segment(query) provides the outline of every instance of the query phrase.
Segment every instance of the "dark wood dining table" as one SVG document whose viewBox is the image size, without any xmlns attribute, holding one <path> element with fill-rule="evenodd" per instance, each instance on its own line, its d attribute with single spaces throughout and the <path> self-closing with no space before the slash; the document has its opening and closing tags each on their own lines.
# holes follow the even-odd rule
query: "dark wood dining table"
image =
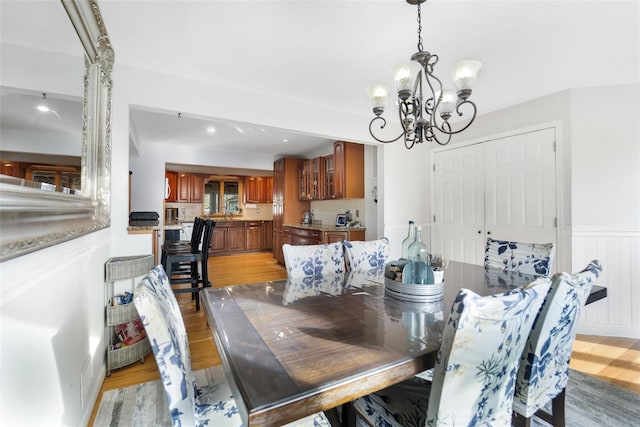
<svg viewBox="0 0 640 427">
<path fill-rule="evenodd" d="M 421 302 L 403 301 L 385 294 L 383 271 L 376 270 L 362 273 L 292 279 L 206 289 L 202 291 L 203 306 L 229 383 L 245 426 L 278 426 L 320 411 L 335 415 L 333 409 L 362 396 L 410 378 L 420 372 L 433 367 L 440 344 L 443 327 L 456 294 L 463 287 L 482 295 L 498 294 L 534 281 L 535 276 L 508 272 L 465 263 L 450 262 L 444 273 L 445 280 L 443 296 L 433 301 Z M 606 287 L 594 286 L 587 304 L 606 297 Z"/>
</svg>

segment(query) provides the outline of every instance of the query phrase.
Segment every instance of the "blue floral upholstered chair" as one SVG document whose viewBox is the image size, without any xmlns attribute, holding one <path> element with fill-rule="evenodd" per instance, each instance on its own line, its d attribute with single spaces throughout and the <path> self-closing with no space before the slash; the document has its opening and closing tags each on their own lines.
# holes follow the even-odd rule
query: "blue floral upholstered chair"
<svg viewBox="0 0 640 427">
<path fill-rule="evenodd" d="M 384 237 L 380 239 L 369 241 L 343 241 L 346 254 L 347 262 L 347 269 L 350 271 L 362 271 L 379 268 L 383 268 L 389 256 L 389 242 L 388 238 Z"/>
<path fill-rule="evenodd" d="M 553 243 L 538 244 L 534 243 L 527 243 L 497 240 L 491 238 L 487 238 L 485 254 L 484 266 L 496 268 L 511 271 L 518 271 L 523 273 L 550 276 L 555 251 L 555 247 Z"/>
<path fill-rule="evenodd" d="M 417 377 L 356 400 L 352 403 L 355 413 L 375 427 L 408 426 L 438 426 L 471 425 L 510 426 L 512 418 L 512 406 L 515 381 L 522 352 L 533 323 L 550 285 L 550 278 L 539 278 L 525 286 L 499 295 L 481 297 L 469 290 L 463 288 L 457 295 L 444 328 L 441 347 L 437 356 L 432 382 Z"/>
<path fill-rule="evenodd" d="M 223 376 L 204 387 L 197 387 L 192 369 L 188 341 L 185 327 L 177 301 L 162 266 L 158 264 L 137 284 L 134 296 L 134 303 L 143 323 L 159 369 L 173 426 L 212 426 L 221 427 L 230 426 L 241 427 L 242 422 L 228 384 Z M 318 413 L 289 424 L 289 426 L 329 426 L 328 420 L 323 413 Z"/>
<path fill-rule="evenodd" d="M 575 274 L 559 273 L 553 276 L 551 287 L 535 322 L 526 344 L 521 360 L 515 388 L 514 409 L 514 423 L 522 425 L 529 425 L 531 416 L 535 415 L 557 427 L 564 426 L 564 397 L 569 375 L 569 363 L 576 334 L 577 321 L 590 293 L 593 283 L 603 270 L 598 260 L 592 260 L 585 269 Z M 550 399 L 552 403 L 552 415 L 540 410 Z"/>
<path fill-rule="evenodd" d="M 331 274 L 340 274 L 345 272 L 344 251 L 342 243 L 337 243 L 314 245 L 297 245 L 283 244 L 283 251 L 286 269 L 289 278 L 319 276 Z"/>
</svg>

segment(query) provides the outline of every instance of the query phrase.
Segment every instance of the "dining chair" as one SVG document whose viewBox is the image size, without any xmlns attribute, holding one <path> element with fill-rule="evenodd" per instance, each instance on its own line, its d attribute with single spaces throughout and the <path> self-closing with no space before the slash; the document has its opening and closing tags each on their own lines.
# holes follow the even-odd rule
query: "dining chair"
<svg viewBox="0 0 640 427">
<path fill-rule="evenodd" d="M 313 245 L 297 245 L 283 244 L 283 251 L 286 270 L 289 278 L 301 277 L 318 276 L 329 274 L 340 274 L 345 272 L 344 250 L 341 242 L 335 242 L 337 243 Z"/>
<path fill-rule="evenodd" d="M 514 424 L 529 426 L 531 419 L 534 415 L 557 427 L 565 426 L 564 407 L 565 391 L 569 376 L 569 364 L 576 333 L 577 321 L 589 295 L 593 284 L 603 270 L 598 260 L 592 260 L 584 270 L 576 274 L 558 273 L 552 279 L 551 287 L 534 324 L 522 355 L 515 388 L 514 408 Z M 552 401 L 551 414 L 541 409 L 548 401 Z"/>
<path fill-rule="evenodd" d="M 199 247 L 195 252 L 181 253 L 167 255 L 166 262 L 166 273 L 175 293 L 191 293 L 196 305 L 196 311 L 200 310 L 200 303 L 199 292 L 203 287 L 207 287 L 211 285 L 208 277 L 208 253 L 215 224 L 214 220 L 205 220 L 202 242 Z"/>
<path fill-rule="evenodd" d="M 527 243 L 510 241 L 498 240 L 487 238 L 485 254 L 484 266 L 531 274 L 550 276 L 555 251 L 555 247 L 553 243 Z"/>
<path fill-rule="evenodd" d="M 137 285 L 134 294 L 134 303 L 150 341 L 152 350 L 159 369 L 173 427 L 184 426 L 201 426 L 238 427 L 242 426 L 242 421 L 228 383 L 223 376 L 217 377 L 204 387 L 198 387 L 192 370 L 188 339 L 184 322 L 176 299 L 163 266 L 159 265 L 150 270 Z M 287 425 L 292 427 L 311 426 L 330 426 L 329 421 L 323 413 L 317 413 Z"/>
<path fill-rule="evenodd" d="M 343 243 L 346 254 L 346 260 L 347 271 L 361 271 L 380 268 L 383 268 L 389 256 L 389 242 L 388 238 L 384 237 L 380 239 L 368 241 L 351 241 L 345 240 Z"/>
<path fill-rule="evenodd" d="M 436 358 L 432 382 L 416 377 L 355 400 L 352 404 L 348 425 L 355 425 L 354 414 L 374 426 L 424 426 L 475 425 L 510 426 L 515 381 L 522 352 L 533 323 L 550 285 L 550 278 L 540 277 L 527 285 L 502 294 L 482 297 L 467 289 L 460 290 L 455 299 L 443 331 L 441 345 Z"/>
</svg>

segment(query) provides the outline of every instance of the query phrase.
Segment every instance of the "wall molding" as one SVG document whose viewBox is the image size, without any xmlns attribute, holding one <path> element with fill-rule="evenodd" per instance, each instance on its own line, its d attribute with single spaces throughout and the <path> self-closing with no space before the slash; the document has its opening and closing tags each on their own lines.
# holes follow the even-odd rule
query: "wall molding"
<svg viewBox="0 0 640 427">
<path fill-rule="evenodd" d="M 590 227 L 575 227 L 571 230 L 572 266 L 571 272 L 581 270 L 591 259 L 598 259 L 603 267 L 603 272 L 597 283 L 607 287 L 608 294 L 607 298 L 585 307 L 578 326 L 578 332 L 584 334 L 640 338 L 640 314 L 635 306 L 640 299 L 640 237 L 640 227 Z"/>
</svg>

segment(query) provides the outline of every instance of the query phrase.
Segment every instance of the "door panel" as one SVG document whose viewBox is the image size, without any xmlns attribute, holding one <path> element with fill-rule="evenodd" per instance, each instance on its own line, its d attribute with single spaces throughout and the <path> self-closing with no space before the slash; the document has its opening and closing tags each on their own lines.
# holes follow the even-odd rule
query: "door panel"
<svg viewBox="0 0 640 427">
<path fill-rule="evenodd" d="M 545 129 L 538 131 L 514 136 L 486 144 L 485 159 L 486 169 L 485 182 L 487 187 L 485 212 L 486 218 L 486 231 L 492 237 L 498 239 L 541 243 L 556 242 L 556 232 L 555 223 L 556 211 L 555 174 L 554 129 Z"/>
<path fill-rule="evenodd" d="M 437 254 L 442 254 L 446 259 L 474 263 L 478 263 L 478 259 L 483 258 L 484 248 L 484 236 L 477 231 L 483 233 L 484 223 L 483 202 L 484 192 L 483 183 L 484 175 L 483 148 L 480 145 L 456 149 L 441 152 L 434 154 L 435 168 L 434 188 L 435 200 L 434 208 L 435 218 L 432 240 L 432 253 Z"/>
</svg>

